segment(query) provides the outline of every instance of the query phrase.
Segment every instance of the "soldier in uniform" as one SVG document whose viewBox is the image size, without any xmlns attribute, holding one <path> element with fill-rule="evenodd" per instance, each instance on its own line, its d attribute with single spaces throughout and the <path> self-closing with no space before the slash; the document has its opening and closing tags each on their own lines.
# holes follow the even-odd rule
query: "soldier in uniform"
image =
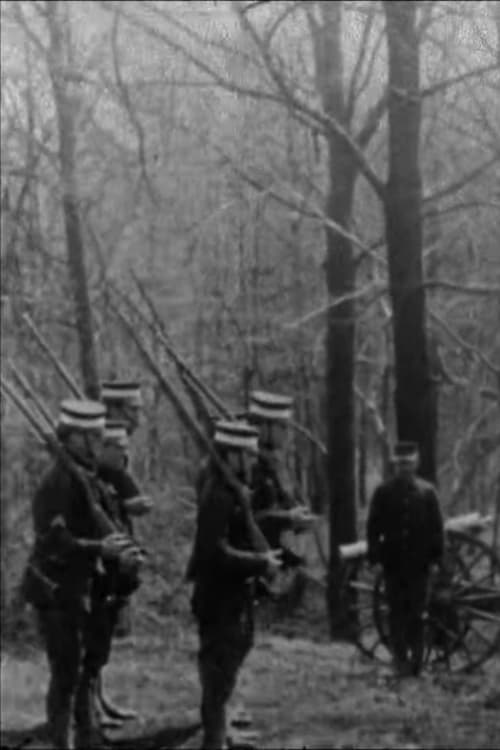
<svg viewBox="0 0 500 750">
<path fill-rule="evenodd" d="M 112 501 L 112 511 L 115 523 L 123 531 L 128 533 L 130 516 L 142 516 L 150 510 L 151 503 L 150 498 L 141 495 L 138 487 L 131 475 L 125 470 L 129 441 L 125 422 L 106 419 L 102 450 L 98 458 L 98 477 Z M 96 689 L 103 668 L 108 662 L 111 654 L 112 640 L 120 614 L 129 601 L 130 592 L 117 590 L 113 575 L 100 579 L 93 588 L 91 603 L 91 626 L 95 633 L 95 637 L 91 639 L 92 647 L 86 655 L 88 666 L 95 679 Z M 133 712 L 127 712 L 127 716 L 133 719 Z"/>
<path fill-rule="evenodd" d="M 284 568 L 298 567 L 304 563 L 304 558 L 292 550 L 282 539 L 284 532 L 291 531 L 297 534 L 310 528 L 313 518 L 306 508 L 298 503 L 292 495 L 285 490 L 280 480 L 277 469 L 286 442 L 292 411 L 292 401 L 291 397 L 260 391 L 255 391 L 250 394 L 248 420 L 259 430 L 259 452 L 252 479 L 252 506 L 256 521 L 271 547 L 280 547 L 283 552 L 282 560 Z"/>
<path fill-rule="evenodd" d="M 139 426 L 140 422 L 142 403 L 140 384 L 134 381 L 116 380 L 109 380 L 101 383 L 101 398 L 106 408 L 106 419 L 110 422 L 124 422 L 128 438 L 132 436 Z M 127 449 L 119 451 L 120 455 L 116 460 L 122 465 L 113 467 L 109 465 L 101 470 L 101 476 L 104 471 L 110 482 L 114 486 L 120 508 L 121 519 L 128 533 L 133 537 L 134 533 L 133 516 L 149 512 L 153 506 L 151 499 L 141 493 L 134 479 L 128 470 L 129 458 L 128 442 Z M 130 613 L 128 604 L 124 603 L 119 613 L 115 632 L 115 636 L 126 635 L 130 632 Z M 119 449 L 115 442 L 115 450 Z"/>
<path fill-rule="evenodd" d="M 96 460 L 101 450 L 105 415 L 103 404 L 90 401 L 63 401 L 57 431 L 58 438 L 70 460 L 70 465 L 58 457 L 43 479 L 34 496 L 32 508 L 35 537 L 34 548 L 24 576 L 24 592 L 27 600 L 36 610 L 50 669 L 50 679 L 46 703 L 46 709 L 50 739 L 56 748 L 90 748 L 98 737 L 92 701 L 92 677 L 83 666 L 91 638 L 90 617 L 90 600 L 95 577 L 100 569 L 117 561 L 128 540 L 123 534 L 110 532 L 108 525 L 104 529 L 97 510 L 106 501 L 96 475 Z M 72 733 L 73 717 L 76 731 L 74 739 Z"/>
<path fill-rule="evenodd" d="M 129 439 L 139 427 L 142 409 L 142 401 L 140 385 L 137 381 L 115 380 L 101 382 L 101 398 L 106 408 L 106 418 L 109 424 L 116 423 L 123 423 L 127 434 L 126 449 L 120 448 L 116 439 L 107 442 L 107 455 L 102 462 L 99 470 L 101 478 L 113 487 L 119 508 L 120 520 L 127 532 L 133 537 L 134 533 L 133 517 L 147 513 L 154 507 L 151 498 L 142 494 L 135 480 L 128 469 L 129 461 Z M 130 600 L 124 597 L 117 608 L 113 631 L 115 638 L 123 637 L 129 634 L 131 629 Z M 111 705 L 102 695 L 102 683 L 100 679 L 98 694 L 101 699 L 102 708 L 108 707 L 112 712 L 115 722 L 121 717 L 133 717 L 133 712 L 125 712 Z"/>
<path fill-rule="evenodd" d="M 249 497 L 244 502 L 214 463 L 211 475 L 205 482 L 198 509 L 196 535 L 190 564 L 189 577 L 194 583 L 192 602 L 193 613 L 198 622 L 200 645 L 198 660 L 202 692 L 201 715 L 204 733 L 202 748 L 224 748 L 226 740 L 226 707 L 235 685 L 238 672 L 253 643 L 254 628 L 253 609 L 253 585 L 257 576 L 273 576 L 280 566 L 279 552 L 258 545 Z M 244 485 L 248 485 L 257 447 L 257 431 L 246 423 L 218 421 L 215 428 L 214 445 L 221 459 Z"/>
<path fill-rule="evenodd" d="M 370 506 L 367 524 L 368 558 L 371 564 L 378 564 L 382 566 L 389 611 L 390 637 L 396 671 L 402 676 L 418 675 L 422 666 L 424 647 L 424 630 L 430 571 L 432 567 L 438 565 L 443 555 L 444 545 L 443 521 L 435 486 L 416 476 L 419 458 L 418 445 L 406 442 L 396 444 L 392 457 L 394 476 L 376 488 Z"/>
</svg>

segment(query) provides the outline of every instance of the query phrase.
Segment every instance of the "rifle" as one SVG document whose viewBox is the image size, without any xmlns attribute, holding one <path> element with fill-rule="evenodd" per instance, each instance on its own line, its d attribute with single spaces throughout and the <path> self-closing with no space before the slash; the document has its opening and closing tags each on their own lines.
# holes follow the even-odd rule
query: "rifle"
<svg viewBox="0 0 500 750">
<path fill-rule="evenodd" d="M 163 392 L 173 406 L 180 420 L 202 450 L 209 454 L 224 478 L 235 492 L 244 511 L 250 533 L 256 549 L 261 552 L 269 551 L 269 545 L 254 520 L 249 505 L 246 490 L 233 473 L 223 462 L 207 437 L 194 419 L 171 383 L 160 369 L 153 356 L 136 333 L 133 326 L 124 314 L 115 304 L 111 303 L 112 308 L 128 334 L 135 344 L 143 360 L 148 368 L 155 376 Z"/>
<path fill-rule="evenodd" d="M 221 399 L 210 389 L 176 352 L 159 313 L 150 296 L 147 292 L 143 284 L 132 269 L 131 275 L 140 294 L 147 306 L 157 327 L 155 332 L 153 322 L 148 320 L 141 310 L 134 305 L 135 310 L 157 336 L 167 352 L 178 368 L 179 374 L 186 386 L 186 381 L 199 390 L 207 399 L 218 410 L 222 417 L 231 419 L 232 415 Z M 317 447 L 323 455 L 327 454 L 326 447 L 322 441 L 309 430 L 292 418 L 289 423 L 294 430 L 305 437 Z M 131 304 L 130 300 L 126 301 Z"/>
<path fill-rule="evenodd" d="M 232 415 L 230 411 L 216 394 L 207 386 L 203 382 L 177 353 L 166 330 L 163 322 L 159 314 L 157 309 L 142 283 L 132 269 L 131 274 L 140 295 L 146 304 L 152 316 L 152 321 L 147 321 L 152 331 L 157 335 L 165 350 L 177 367 L 180 376 L 184 383 L 191 383 L 217 410 L 223 418 L 231 419 Z M 141 314 L 142 320 L 147 320 L 137 307 L 136 311 Z"/>
<path fill-rule="evenodd" d="M 27 421 L 33 432 L 41 441 L 52 455 L 56 457 L 83 489 L 86 501 L 100 534 L 103 538 L 118 531 L 116 525 L 95 501 L 92 490 L 84 473 L 75 463 L 61 444 L 54 432 L 53 421 L 45 416 L 46 410 L 41 410 L 37 404 L 38 415 L 26 404 L 14 385 L 13 385 L 1 374 L 0 378 L 1 390 L 5 395 L 18 409 Z M 34 403 L 41 403 L 34 395 L 26 380 L 21 376 L 23 382 L 22 386 Z M 145 553 L 131 539 L 131 545 L 128 551 L 133 550 L 137 553 L 137 559 L 141 562 Z"/>
<path fill-rule="evenodd" d="M 55 367 L 57 371 L 69 388 L 72 394 L 78 399 L 84 399 L 85 395 L 68 371 L 58 359 L 43 336 L 39 331 L 29 315 L 26 312 L 22 317 L 29 328 L 40 347 L 45 353 Z"/>
</svg>

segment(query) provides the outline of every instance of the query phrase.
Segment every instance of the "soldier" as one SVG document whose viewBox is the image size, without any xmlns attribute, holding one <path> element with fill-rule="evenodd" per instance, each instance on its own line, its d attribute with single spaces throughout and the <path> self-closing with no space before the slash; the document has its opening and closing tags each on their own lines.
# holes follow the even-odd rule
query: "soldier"
<svg viewBox="0 0 500 750">
<path fill-rule="evenodd" d="M 292 411 L 292 399 L 286 396 L 260 391 L 255 391 L 250 394 L 248 420 L 259 430 L 259 453 L 252 479 L 252 487 L 253 491 L 252 506 L 256 520 L 271 547 L 280 547 L 283 552 L 283 568 L 297 567 L 304 563 L 304 558 L 296 553 L 283 542 L 282 538 L 284 531 L 292 531 L 297 534 L 311 527 L 313 516 L 284 489 L 278 475 L 277 467 L 286 443 Z"/>
<path fill-rule="evenodd" d="M 133 517 L 149 512 L 153 506 L 151 499 L 141 494 L 135 481 L 128 469 L 129 460 L 128 439 L 126 450 L 121 450 L 112 440 L 108 447 L 108 454 L 118 453 L 119 455 L 110 456 L 111 462 L 105 459 L 106 466 L 100 466 L 100 476 L 113 486 L 119 507 L 120 519 L 128 533 L 133 537 L 134 533 Z M 106 408 L 106 417 L 109 422 L 123 422 L 129 439 L 139 427 L 142 409 L 142 401 L 140 385 L 137 381 L 115 380 L 101 382 L 101 398 Z M 117 638 L 124 637 L 131 632 L 130 600 L 123 599 L 118 607 L 112 635 Z M 100 699 L 100 708 L 111 714 L 116 722 L 124 718 L 134 718 L 134 712 L 124 711 L 112 705 L 102 694 L 102 679 L 99 678 L 97 694 Z"/>
<path fill-rule="evenodd" d="M 253 587 L 256 576 L 273 576 L 280 567 L 279 551 L 261 547 L 256 551 L 257 547 L 249 499 L 245 503 L 214 463 L 211 477 L 206 480 L 198 509 L 196 533 L 190 567 L 190 577 L 194 582 L 192 605 L 193 613 L 198 622 L 200 643 L 198 661 L 202 691 L 201 714 L 204 734 L 202 748 L 224 748 L 226 739 L 226 705 L 234 688 L 239 670 L 253 643 L 254 628 L 253 609 Z M 246 423 L 219 421 L 215 426 L 214 445 L 221 459 L 244 485 L 248 485 L 257 446 L 257 431 Z"/>
<path fill-rule="evenodd" d="M 402 676 L 418 675 L 422 666 L 424 647 L 424 628 L 430 571 L 442 558 L 444 546 L 443 522 L 435 486 L 416 476 L 419 458 L 417 444 L 405 442 L 396 444 L 392 457 L 394 476 L 376 488 L 371 502 L 367 524 L 368 558 L 371 564 L 380 564 L 383 570 L 389 613 L 390 637 L 396 671 Z"/>
<path fill-rule="evenodd" d="M 106 408 L 106 418 L 111 421 L 124 422 L 126 431 L 129 438 L 135 433 L 140 423 L 142 401 L 139 382 L 133 381 L 106 381 L 101 384 L 101 398 Z M 151 499 L 141 494 L 133 478 L 128 470 L 129 454 L 128 449 L 122 453 L 122 459 L 123 466 L 118 471 L 109 467 L 105 470 L 109 477 L 113 473 L 111 484 L 114 484 L 120 506 L 121 519 L 128 533 L 133 536 L 134 532 L 132 516 L 151 511 L 153 505 Z M 124 604 L 119 613 L 115 633 L 116 637 L 127 635 L 130 631 L 130 610 L 128 604 Z M 136 500 L 130 494 L 134 486 L 136 491 Z"/>
<path fill-rule="evenodd" d="M 96 476 L 96 459 L 101 449 L 105 414 L 103 405 L 90 401 L 63 401 L 56 434 L 71 461 L 71 465 L 58 458 L 44 478 L 34 496 L 32 507 L 35 538 L 34 548 L 24 577 L 24 591 L 26 598 L 35 608 L 50 667 L 50 680 L 46 703 L 49 736 L 56 748 L 89 747 L 99 738 L 93 710 L 91 674 L 83 667 L 91 636 L 89 625 L 90 601 L 93 583 L 98 570 L 117 561 L 128 540 L 120 533 L 109 533 L 109 525 L 104 529 L 97 509 L 102 507 L 104 498 Z M 73 746 L 72 727 L 73 715 L 76 731 Z"/>
<path fill-rule="evenodd" d="M 132 436 L 137 429 L 140 423 L 142 405 L 142 401 L 139 382 L 133 381 L 114 381 L 101 382 L 101 399 L 106 407 L 106 415 L 108 419 L 123 421 L 125 422 L 128 435 Z"/>
<path fill-rule="evenodd" d="M 115 523 L 124 531 L 128 529 L 130 516 L 138 517 L 150 511 L 151 499 L 142 495 L 134 480 L 125 468 L 129 442 L 125 423 L 106 419 L 102 450 L 98 459 L 98 475 L 113 503 L 112 510 Z M 129 598 L 128 592 L 121 592 L 116 589 L 113 575 L 99 579 L 98 585 L 94 585 L 91 603 L 91 626 L 95 633 L 86 657 L 88 670 L 92 673 L 97 690 L 101 671 L 108 662 L 111 654 L 112 640 L 120 614 L 127 605 Z M 133 718 L 136 714 L 127 711 L 122 718 Z M 116 712 L 115 721 L 118 721 L 121 711 L 111 708 Z"/>
</svg>

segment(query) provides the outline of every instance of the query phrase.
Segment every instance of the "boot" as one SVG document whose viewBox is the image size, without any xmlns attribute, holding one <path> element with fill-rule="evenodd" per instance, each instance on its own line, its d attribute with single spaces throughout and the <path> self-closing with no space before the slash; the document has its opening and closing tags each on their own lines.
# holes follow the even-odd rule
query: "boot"
<svg viewBox="0 0 500 750">
<path fill-rule="evenodd" d="M 49 738 L 54 747 L 58 750 L 74 750 L 75 747 L 72 734 L 71 719 L 71 707 L 65 707 L 55 712 L 52 717 L 48 729 Z"/>
<path fill-rule="evenodd" d="M 90 677 L 84 674 L 81 679 L 77 692 L 75 700 L 75 749 L 90 750 L 95 747 L 102 747 L 107 741 L 99 726 L 95 704 L 96 678 Z"/>
</svg>

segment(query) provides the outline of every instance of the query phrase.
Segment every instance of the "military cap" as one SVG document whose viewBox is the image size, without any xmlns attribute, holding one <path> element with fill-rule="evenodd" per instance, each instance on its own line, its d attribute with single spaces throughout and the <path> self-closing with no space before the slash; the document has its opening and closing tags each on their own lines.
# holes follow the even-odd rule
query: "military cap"
<svg viewBox="0 0 500 750">
<path fill-rule="evenodd" d="M 124 421 L 106 419 L 105 424 L 104 438 L 106 441 L 116 443 L 120 445 L 128 445 L 127 425 Z"/>
<path fill-rule="evenodd" d="M 218 420 L 215 424 L 215 428 L 214 441 L 216 445 L 232 448 L 237 448 L 254 452 L 258 451 L 258 431 L 250 425 L 241 421 L 234 421 Z"/>
<path fill-rule="evenodd" d="M 250 393 L 249 414 L 249 418 L 260 418 L 264 419 L 286 421 L 291 419 L 293 399 L 287 396 L 261 391 L 254 391 Z"/>
<path fill-rule="evenodd" d="M 394 461 L 414 460 L 418 458 L 419 452 L 418 444 L 414 442 L 405 441 L 395 443 L 392 450 L 391 459 Z"/>
<path fill-rule="evenodd" d="M 98 402 L 89 400 L 64 400 L 61 404 L 58 424 L 62 426 L 71 427 L 82 430 L 103 430 L 105 426 L 105 409 L 104 405 Z"/>
<path fill-rule="evenodd" d="M 140 384 L 136 381 L 115 381 L 105 381 L 101 383 L 101 395 L 102 401 L 106 403 L 111 401 L 128 403 L 134 406 L 141 406 L 142 402 L 140 388 Z"/>
</svg>

